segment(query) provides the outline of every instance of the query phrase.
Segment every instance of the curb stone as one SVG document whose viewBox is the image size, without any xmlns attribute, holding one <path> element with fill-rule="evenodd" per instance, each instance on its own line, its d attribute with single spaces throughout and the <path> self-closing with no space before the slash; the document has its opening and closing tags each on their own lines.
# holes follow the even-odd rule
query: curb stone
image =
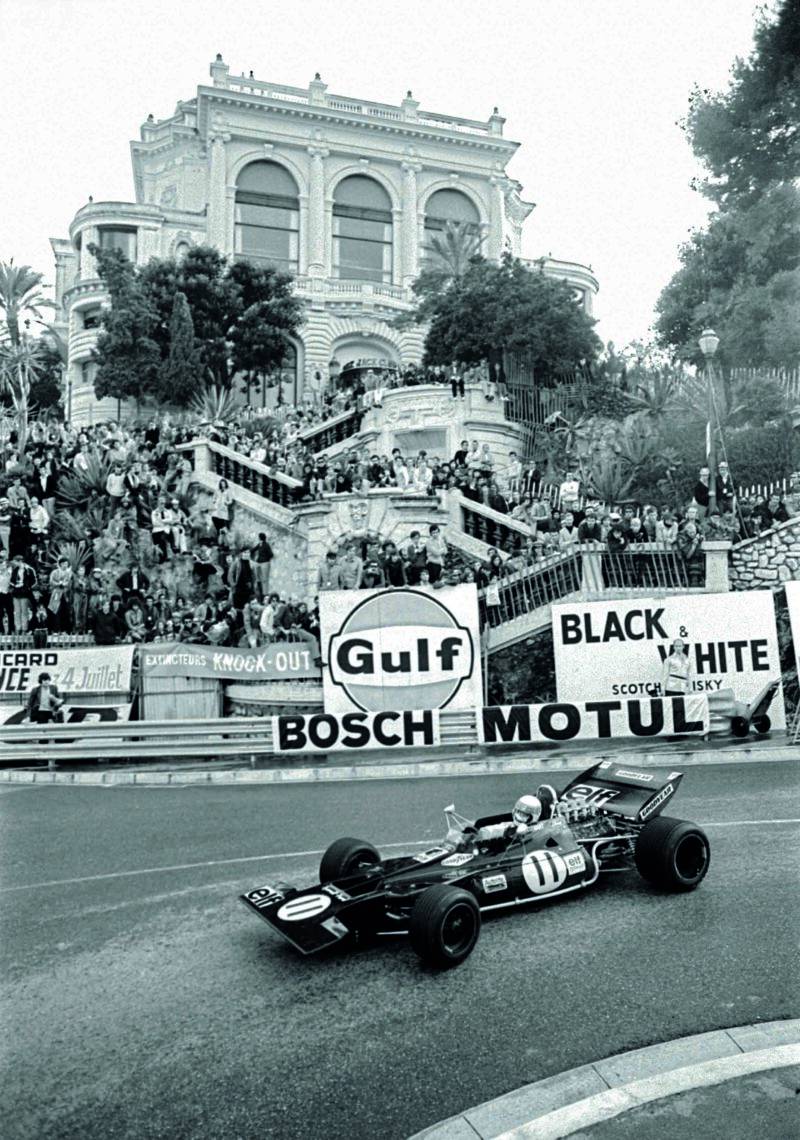
<svg viewBox="0 0 800 1140">
<path fill-rule="evenodd" d="M 561 1073 L 486 1102 L 414 1134 L 409 1140 L 557 1140 L 591 1124 L 605 1121 L 644 1104 L 690 1089 L 719 1083 L 764 1070 L 800 1063 L 800 1019 L 748 1025 L 702 1034 L 639 1049 Z"/>
</svg>

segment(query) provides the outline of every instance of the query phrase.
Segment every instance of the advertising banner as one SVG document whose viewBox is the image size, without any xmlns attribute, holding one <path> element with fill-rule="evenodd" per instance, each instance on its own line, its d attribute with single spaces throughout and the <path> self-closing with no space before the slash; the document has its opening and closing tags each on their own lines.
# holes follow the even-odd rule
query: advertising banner
<svg viewBox="0 0 800 1140">
<path fill-rule="evenodd" d="M 451 710 L 475 708 L 483 703 L 478 616 L 477 589 L 473 583 L 438 589 L 412 588 L 322 592 L 319 596 L 323 669 L 324 704 L 327 712 L 337 714 L 356 710 L 369 711 L 447 708 Z"/>
<path fill-rule="evenodd" d="M 686 697 L 603 700 L 589 702 L 485 707 L 477 721 L 480 743 L 490 744 L 561 742 L 571 740 L 617 739 L 683 735 L 703 735 L 709 731 L 709 714 L 708 699 L 700 694 Z"/>
<path fill-rule="evenodd" d="M 130 716 L 131 703 L 115 705 L 88 705 L 66 704 L 61 707 L 64 723 L 90 723 L 124 721 L 128 721 Z M 0 724 L 11 725 L 27 723 L 27 711 L 25 707 L 0 706 Z"/>
<path fill-rule="evenodd" d="M 440 726 L 438 710 L 384 710 L 376 713 L 362 712 L 350 712 L 339 715 L 325 713 L 307 716 L 275 716 L 271 718 L 275 752 L 301 751 L 305 753 L 434 746 L 440 744 Z"/>
<path fill-rule="evenodd" d="M 612 601 L 584 602 L 554 605 L 552 621 L 558 700 L 569 702 L 601 701 L 662 695 L 663 666 L 674 638 L 683 639 L 690 666 L 689 692 L 710 696 L 731 689 L 737 702 L 751 703 L 771 680 L 781 676 L 773 596 L 770 591 L 745 591 L 720 594 L 686 594 L 659 598 L 643 597 Z M 785 727 L 783 696 L 779 690 L 769 711 L 774 728 Z"/>
<path fill-rule="evenodd" d="M 131 674 L 134 646 L 121 646 L 68 649 L 55 648 L 41 649 L 10 649 L 0 651 L 0 702 L 6 695 L 26 693 L 36 684 L 40 672 L 48 672 L 62 694 L 73 695 L 96 693 L 129 693 L 131 686 Z"/>
<path fill-rule="evenodd" d="M 794 648 L 795 665 L 800 664 L 800 581 L 788 581 L 784 584 Z M 797 674 L 800 676 L 800 669 Z"/>
<path fill-rule="evenodd" d="M 224 679 L 280 680 L 321 677 L 321 668 L 313 662 L 319 658 L 316 643 L 304 642 L 278 642 L 255 649 L 196 645 L 173 642 L 142 647 L 140 660 L 142 672 L 145 676 L 180 676 Z"/>
</svg>

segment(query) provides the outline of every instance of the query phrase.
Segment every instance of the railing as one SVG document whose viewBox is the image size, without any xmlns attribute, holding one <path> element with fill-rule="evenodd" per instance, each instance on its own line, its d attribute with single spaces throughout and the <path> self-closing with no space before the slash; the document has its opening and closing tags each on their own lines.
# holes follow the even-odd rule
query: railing
<svg viewBox="0 0 800 1140">
<path fill-rule="evenodd" d="M 305 447 L 314 454 L 324 451 L 332 446 L 358 434 L 361 428 L 363 414 L 362 410 L 348 410 L 336 417 L 313 426 L 298 433 L 298 437 Z"/>
<path fill-rule="evenodd" d="M 59 633 L 48 633 L 46 644 L 43 648 L 50 649 L 81 648 L 94 646 L 95 642 L 93 635 L 89 634 Z M 0 650 L 26 650 L 36 648 L 32 633 L 0 635 Z"/>
<path fill-rule="evenodd" d="M 460 503 L 462 520 L 461 527 L 466 534 L 507 553 L 520 548 L 525 538 L 530 537 L 533 533 L 530 527 L 484 505 L 460 496 Z"/>
<path fill-rule="evenodd" d="M 261 464 L 243 457 L 220 445 L 209 442 L 207 444 L 211 458 L 211 470 L 217 475 L 224 478 L 230 483 L 256 494 L 284 508 L 292 509 L 298 500 L 303 486 L 302 482 L 278 472 L 273 471 Z"/>
<path fill-rule="evenodd" d="M 0 746 L 0 764 L 22 766 L 45 762 L 51 770 L 58 766 L 113 760 L 130 762 L 149 761 L 169 761 L 176 758 L 214 759 L 224 757 L 255 757 L 275 754 L 271 718 L 240 718 L 223 719 L 108 722 L 79 724 L 80 737 L 76 738 L 77 726 L 48 724 L 4 725 Z M 443 710 L 440 714 L 441 747 L 451 748 L 475 743 L 477 738 L 476 710 L 454 711 Z M 298 768 L 316 760 L 324 764 L 324 756 L 289 754 L 287 763 L 295 762 Z M 352 764 L 364 752 L 341 753 L 342 762 Z M 392 753 L 384 748 L 379 755 L 384 762 Z M 7 780 L 13 781 L 14 772 L 3 773 Z M 153 778 L 144 772 L 143 781 Z"/>
<path fill-rule="evenodd" d="M 534 613 L 570 595 L 578 594 L 587 598 L 638 591 L 648 593 L 702 588 L 706 583 L 705 557 L 687 563 L 675 548 L 659 543 L 643 543 L 620 553 L 607 551 L 602 543 L 588 543 L 563 553 L 544 557 L 531 567 L 499 580 L 499 604 L 487 605 L 487 590 L 479 591 L 479 609 L 482 628 L 496 629 L 525 615 Z"/>
<path fill-rule="evenodd" d="M 582 560 L 579 551 L 566 555 L 558 555 L 544 560 L 538 565 L 505 578 L 499 584 L 499 605 L 488 605 L 487 600 L 487 590 L 479 591 L 479 612 L 481 628 L 495 628 L 530 613 L 540 610 L 554 602 L 580 591 L 582 579 Z"/>
</svg>

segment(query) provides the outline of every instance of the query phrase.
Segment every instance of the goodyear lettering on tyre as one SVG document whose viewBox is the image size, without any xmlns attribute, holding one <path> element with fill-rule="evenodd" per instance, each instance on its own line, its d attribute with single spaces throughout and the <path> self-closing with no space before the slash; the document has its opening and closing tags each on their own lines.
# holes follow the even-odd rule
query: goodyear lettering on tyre
<svg viewBox="0 0 800 1140">
<path fill-rule="evenodd" d="M 391 708 L 399 711 L 443 708 L 451 702 L 464 682 L 471 677 L 476 666 L 476 651 L 472 634 L 438 598 L 416 590 L 379 591 L 358 605 L 348 614 L 338 632 L 330 638 L 328 652 L 329 677 L 358 708 L 368 712 Z"/>
</svg>

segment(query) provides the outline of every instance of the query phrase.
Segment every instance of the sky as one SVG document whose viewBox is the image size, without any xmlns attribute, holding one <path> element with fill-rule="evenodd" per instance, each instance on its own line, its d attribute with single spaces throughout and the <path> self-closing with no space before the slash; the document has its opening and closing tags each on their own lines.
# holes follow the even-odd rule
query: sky
<svg viewBox="0 0 800 1140">
<path fill-rule="evenodd" d="M 537 204 L 525 225 L 522 253 L 526 258 L 546 255 L 590 265 L 601 286 L 595 301 L 596 332 L 620 348 L 635 339 L 648 340 L 658 295 L 678 267 L 678 246 L 707 219 L 709 204 L 688 185 L 701 170 L 680 127 L 692 87 L 724 90 L 735 58 L 749 56 L 755 22 L 755 0 L 493 0 L 289 0 L 0 0 L 0 38 L 3 76 L 0 176 L 0 261 L 29 265 L 54 280 L 49 237 L 66 237 L 73 214 L 88 200 L 134 200 L 129 144 L 150 112 L 162 119 L 209 81 L 209 65 L 219 51 L 233 73 L 304 88 L 318 70 L 332 93 L 398 105 L 409 88 L 424 110 L 486 120 L 496 105 L 506 119 L 505 136 L 522 144 L 507 171 L 523 185 L 522 197 Z"/>
</svg>

